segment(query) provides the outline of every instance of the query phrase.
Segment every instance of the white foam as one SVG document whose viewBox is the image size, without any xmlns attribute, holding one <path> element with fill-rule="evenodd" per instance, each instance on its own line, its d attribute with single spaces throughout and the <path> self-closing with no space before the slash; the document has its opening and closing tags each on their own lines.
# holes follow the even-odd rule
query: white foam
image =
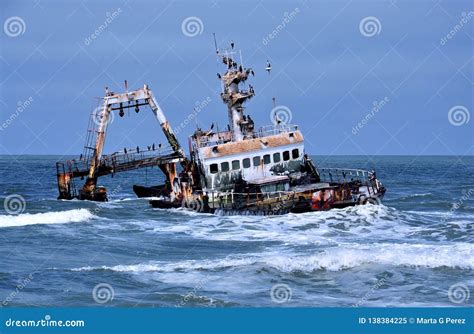
<svg viewBox="0 0 474 334">
<path fill-rule="evenodd" d="M 192 260 L 173 262 L 153 262 L 130 265 L 103 266 L 97 267 L 93 267 L 89 266 L 70 269 L 75 271 L 109 270 L 119 272 L 132 272 L 136 273 L 149 272 L 168 272 L 183 271 L 206 270 L 212 270 L 221 269 L 227 267 L 237 267 L 249 265 L 255 263 L 255 259 L 250 258 L 242 259 L 232 259 L 215 260 Z"/>
<path fill-rule="evenodd" d="M 0 228 L 5 227 L 14 227 L 30 225 L 43 224 L 58 224 L 78 222 L 82 222 L 87 221 L 95 217 L 91 212 L 85 209 L 76 209 L 72 210 L 51 212 L 32 214 L 27 213 L 18 215 L 0 215 Z"/>
<path fill-rule="evenodd" d="M 281 216 L 269 216 L 264 218 L 256 216 L 216 216 L 210 215 L 202 220 L 202 214 L 191 213 L 191 218 L 181 221 L 161 222 L 154 222 L 151 230 L 146 223 L 147 233 L 182 233 L 200 239 L 226 241 L 276 241 L 288 245 L 334 245 L 341 241 L 345 241 L 349 238 L 365 239 L 370 238 L 388 239 L 403 238 L 402 243 L 407 235 L 418 232 L 424 228 L 403 223 L 410 217 L 402 217 L 403 214 L 396 210 L 382 205 L 367 205 L 349 208 L 301 214 L 289 214 Z M 135 223 L 142 226 L 141 222 Z"/>
<path fill-rule="evenodd" d="M 191 260 L 172 262 L 151 262 L 138 264 L 94 267 L 84 267 L 71 269 L 75 271 L 106 270 L 137 273 L 149 272 L 170 273 L 177 272 L 181 273 L 206 270 L 215 270 L 240 267 L 262 267 L 273 268 L 282 272 L 292 272 L 296 271 L 311 272 L 318 270 L 337 271 L 348 269 L 370 264 L 397 266 L 404 266 L 434 268 L 443 267 L 474 269 L 474 245 L 466 243 L 459 243 L 452 245 L 400 244 L 393 244 L 381 243 L 369 245 L 345 244 L 338 247 L 333 247 L 319 253 L 310 255 L 289 253 L 285 254 L 276 253 L 248 254 L 239 257 L 235 256 L 214 260 Z"/>
<path fill-rule="evenodd" d="M 409 199 L 414 198 L 421 197 L 425 197 L 433 195 L 433 194 L 429 192 L 427 193 L 419 193 L 407 194 L 399 197 L 398 199 L 401 200 Z"/>
<path fill-rule="evenodd" d="M 396 266 L 408 266 L 434 268 L 443 267 L 470 269 L 474 269 L 474 245 L 463 243 L 458 244 L 438 246 L 418 244 L 384 244 L 362 245 L 343 245 L 340 247 L 328 249 L 317 255 L 297 257 L 277 257 L 271 260 L 270 264 L 281 271 L 288 272 L 297 270 L 307 272 L 323 269 L 331 271 L 335 271 L 347 269 L 369 264 L 387 265 Z"/>
<path fill-rule="evenodd" d="M 471 213 L 464 213 L 456 211 L 425 211 L 409 210 L 411 211 L 406 211 L 407 213 L 426 216 L 440 217 L 449 218 L 454 217 L 461 218 L 459 217 L 466 218 L 474 218 L 474 215 Z"/>
</svg>

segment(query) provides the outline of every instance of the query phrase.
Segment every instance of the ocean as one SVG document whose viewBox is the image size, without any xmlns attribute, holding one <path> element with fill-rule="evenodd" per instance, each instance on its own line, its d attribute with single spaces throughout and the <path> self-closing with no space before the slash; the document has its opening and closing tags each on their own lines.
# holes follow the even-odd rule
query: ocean
<svg viewBox="0 0 474 334">
<path fill-rule="evenodd" d="M 132 192 L 132 184 L 157 185 L 162 178 L 158 168 L 130 172 L 102 178 L 99 183 L 107 187 L 111 201 L 104 203 L 81 201 L 58 201 L 54 166 L 60 156 L 0 156 L 2 206 L 0 216 L 0 301 L 3 306 L 36 306 L 177 307 L 278 307 L 455 306 L 473 305 L 474 267 L 474 157 L 436 156 L 313 156 L 318 167 L 375 168 L 378 177 L 388 190 L 381 205 L 367 205 L 321 212 L 275 216 L 218 216 L 177 209 L 164 210 L 151 208 L 147 199 L 137 199 Z"/>
</svg>

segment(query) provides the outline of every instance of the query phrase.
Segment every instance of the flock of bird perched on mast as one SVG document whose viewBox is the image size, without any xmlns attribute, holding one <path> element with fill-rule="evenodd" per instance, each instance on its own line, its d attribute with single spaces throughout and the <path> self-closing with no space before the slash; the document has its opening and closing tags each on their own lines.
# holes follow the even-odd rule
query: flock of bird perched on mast
<svg viewBox="0 0 474 334">
<path fill-rule="evenodd" d="M 224 58 L 224 62 L 228 67 L 228 69 L 234 68 L 237 69 L 237 64 L 234 60 L 229 57 L 228 56 L 229 61 L 225 61 L 225 59 Z M 272 69 L 271 63 L 270 63 L 268 59 L 267 62 L 265 69 L 269 74 Z M 235 45 L 234 41 L 232 39 L 230 42 L 231 49 L 233 50 Z M 253 70 L 252 69 L 250 73 L 254 76 L 255 74 Z M 239 70 L 242 71 L 242 67 L 243 66 L 239 65 Z M 221 75 L 218 73 L 217 75 L 219 79 L 221 79 Z M 216 47 L 216 53 L 219 53 L 217 46 Z M 215 39 L 215 35 L 214 33 L 214 37 Z"/>
</svg>

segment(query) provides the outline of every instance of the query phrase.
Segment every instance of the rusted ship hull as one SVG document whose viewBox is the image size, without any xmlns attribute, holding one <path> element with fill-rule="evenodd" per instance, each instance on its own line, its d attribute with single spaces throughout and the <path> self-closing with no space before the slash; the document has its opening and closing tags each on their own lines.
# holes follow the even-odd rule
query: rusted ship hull
<svg viewBox="0 0 474 334">
<path fill-rule="evenodd" d="M 379 204 L 385 194 L 386 190 L 369 172 L 358 170 L 324 169 L 318 175 L 332 179 L 327 182 L 304 183 L 296 184 L 283 191 L 263 192 L 261 187 L 252 187 L 247 185 L 243 188 L 251 190 L 244 192 L 233 191 L 225 192 L 212 192 L 204 193 L 200 191 L 196 192 L 182 200 L 176 199 L 172 200 L 166 197 L 150 200 L 150 204 L 155 208 L 165 209 L 174 208 L 182 208 L 205 213 L 232 214 L 259 215 L 277 215 L 289 213 L 300 213 L 329 210 L 335 208 L 343 208 L 357 205 L 372 204 Z M 276 179 L 275 184 L 285 180 L 284 176 Z M 153 192 L 154 188 L 149 188 L 149 195 Z"/>
<path fill-rule="evenodd" d="M 377 194 L 365 199 L 364 202 L 351 200 L 331 201 L 323 203 L 314 201 L 311 194 L 295 194 L 295 196 L 284 200 L 267 201 L 267 200 L 238 207 L 234 205 L 225 204 L 215 207 L 210 207 L 209 205 L 199 204 L 195 206 L 184 204 L 178 201 L 174 202 L 164 199 L 155 199 L 148 201 L 153 208 L 164 209 L 176 209 L 181 208 L 202 213 L 211 213 L 221 215 L 263 215 L 267 216 L 276 215 L 281 215 L 289 213 L 303 213 L 319 211 L 326 211 L 332 209 L 339 209 L 359 205 L 364 205 L 369 203 L 374 204 L 379 204 L 383 198 L 384 194 Z M 294 198 L 300 196 L 297 200 Z"/>
</svg>

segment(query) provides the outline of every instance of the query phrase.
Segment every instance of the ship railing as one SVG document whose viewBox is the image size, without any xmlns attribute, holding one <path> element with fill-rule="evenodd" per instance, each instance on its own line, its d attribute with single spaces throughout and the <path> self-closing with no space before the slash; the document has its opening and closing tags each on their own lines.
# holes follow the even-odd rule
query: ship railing
<svg viewBox="0 0 474 334">
<path fill-rule="evenodd" d="M 292 132 L 298 130 L 298 126 L 289 124 L 279 124 L 275 125 L 270 125 L 262 127 L 249 133 L 243 133 L 246 138 L 259 138 L 286 133 Z M 229 131 L 224 131 L 215 133 L 212 139 L 205 137 L 201 137 L 199 140 L 198 147 L 206 147 L 218 145 L 221 145 L 228 142 L 234 142 L 235 138 L 233 134 L 229 135 Z M 220 139 L 214 140 L 216 135 Z"/>
<path fill-rule="evenodd" d="M 254 131 L 254 136 L 257 138 L 265 137 L 275 135 L 279 135 L 277 134 L 292 132 L 298 130 L 298 126 L 297 125 L 287 124 L 279 124 L 275 125 L 269 125 L 261 127 L 256 131 Z"/>
<path fill-rule="evenodd" d="M 360 181 L 364 181 L 368 180 L 369 176 L 369 172 L 365 170 L 355 169 L 333 168 L 317 168 L 320 176 L 321 182 L 347 182 L 359 180 Z"/>
<path fill-rule="evenodd" d="M 153 150 L 152 148 L 146 150 L 128 149 L 121 152 L 115 152 L 101 157 L 99 165 L 113 167 L 130 164 L 144 160 L 163 157 L 172 155 L 175 151 L 169 146 L 164 147 L 157 147 Z M 88 172 L 90 168 L 91 158 L 82 156 L 78 159 L 72 159 L 62 162 L 57 162 L 57 173 L 60 174 L 80 175 Z"/>
<path fill-rule="evenodd" d="M 320 178 L 320 182 L 335 183 L 343 184 L 358 181 L 363 185 L 366 186 L 370 196 L 378 193 L 383 185 L 375 177 L 372 173 L 366 170 L 356 169 L 332 168 L 317 168 Z"/>
<path fill-rule="evenodd" d="M 273 198 L 278 206 L 278 202 L 283 200 L 294 199 L 295 191 L 288 190 L 284 191 L 275 191 L 257 192 L 253 191 L 245 192 L 235 192 L 231 190 L 225 191 L 216 190 L 210 189 L 201 191 L 197 191 L 194 193 L 201 194 L 207 194 L 209 197 L 209 203 L 210 207 L 215 208 L 219 208 L 226 205 L 233 204 L 237 203 L 237 198 L 240 201 L 244 200 L 247 205 L 253 204 L 258 206 L 264 201 L 262 200 Z"/>
<path fill-rule="evenodd" d="M 234 141 L 234 136 L 229 134 L 229 131 L 221 131 L 223 132 L 218 132 L 214 133 L 213 138 L 209 138 L 204 136 L 199 138 L 199 142 L 195 144 L 199 147 L 206 147 L 211 146 L 220 145 L 225 143 Z M 215 136 L 217 136 L 218 140 L 215 140 Z"/>
<path fill-rule="evenodd" d="M 125 154 L 125 150 L 122 152 L 114 152 L 114 153 L 102 156 L 100 160 L 100 165 L 111 166 L 125 165 L 127 164 L 145 160 L 154 158 L 158 158 L 164 156 L 168 156 L 174 153 L 174 150 L 169 146 L 154 149 L 150 148 L 146 150 L 136 149 L 128 149 Z"/>
</svg>

